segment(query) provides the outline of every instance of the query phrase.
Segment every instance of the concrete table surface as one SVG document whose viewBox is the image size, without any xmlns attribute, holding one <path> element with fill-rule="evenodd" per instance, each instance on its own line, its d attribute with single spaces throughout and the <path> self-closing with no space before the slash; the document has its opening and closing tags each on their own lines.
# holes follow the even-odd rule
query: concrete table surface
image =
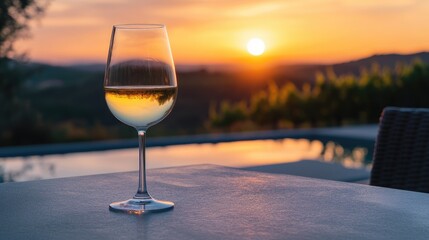
<svg viewBox="0 0 429 240">
<path fill-rule="evenodd" d="M 119 173 L 17 183 L 8 183 L 0 184 L 0 239 L 429 239 L 429 194 L 383 188 L 340 182 L 285 175 L 277 175 L 247 171 L 211 165 L 194 165 L 194 166 L 149 170 L 149 192 L 158 199 L 175 201 L 175 209 L 166 212 L 136 215 L 112 212 L 107 208 L 110 202 L 127 199 L 135 193 L 137 182 L 137 172 Z"/>
</svg>

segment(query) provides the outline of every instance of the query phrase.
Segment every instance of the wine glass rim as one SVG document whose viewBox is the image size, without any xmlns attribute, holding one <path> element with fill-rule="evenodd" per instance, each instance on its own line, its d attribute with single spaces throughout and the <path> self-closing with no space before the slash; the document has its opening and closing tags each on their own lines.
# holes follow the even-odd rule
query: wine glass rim
<svg viewBox="0 0 429 240">
<path fill-rule="evenodd" d="M 115 23 L 114 28 L 125 29 L 150 29 L 165 28 L 165 24 L 116 24 Z"/>
</svg>

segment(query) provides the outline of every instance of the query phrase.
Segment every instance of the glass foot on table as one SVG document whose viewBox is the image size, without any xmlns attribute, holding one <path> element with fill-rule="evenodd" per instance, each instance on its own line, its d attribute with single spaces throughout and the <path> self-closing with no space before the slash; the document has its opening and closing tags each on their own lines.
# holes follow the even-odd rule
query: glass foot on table
<svg viewBox="0 0 429 240">
<path fill-rule="evenodd" d="M 173 208 L 174 207 L 174 203 L 173 202 L 157 200 L 152 198 L 142 199 L 135 198 L 124 201 L 118 202 L 114 202 L 109 205 L 109 209 L 113 211 L 124 212 L 134 214 L 142 214 L 146 212 L 165 211 Z"/>
</svg>

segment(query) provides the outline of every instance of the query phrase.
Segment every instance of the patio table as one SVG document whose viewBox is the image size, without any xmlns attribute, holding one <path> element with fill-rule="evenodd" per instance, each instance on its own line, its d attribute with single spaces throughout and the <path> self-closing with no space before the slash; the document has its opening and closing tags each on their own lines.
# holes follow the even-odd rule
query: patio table
<svg viewBox="0 0 429 240">
<path fill-rule="evenodd" d="M 429 194 L 302 177 L 254 172 L 212 165 L 194 165 L 190 166 L 148 170 L 149 192 L 158 199 L 174 201 L 177 206 L 171 211 L 138 215 L 131 215 L 109 211 L 108 204 L 114 201 L 125 200 L 135 193 L 137 181 L 137 172 L 129 172 L 16 183 L 0 183 L 0 239 L 429 239 Z"/>
</svg>

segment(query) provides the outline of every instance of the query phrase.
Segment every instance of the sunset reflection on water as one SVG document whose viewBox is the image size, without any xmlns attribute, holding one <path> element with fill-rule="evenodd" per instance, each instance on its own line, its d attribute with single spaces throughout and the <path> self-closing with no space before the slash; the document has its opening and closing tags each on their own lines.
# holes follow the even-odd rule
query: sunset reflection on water
<svg viewBox="0 0 429 240">
<path fill-rule="evenodd" d="M 242 167 L 263 165 L 294 162 L 306 159 L 311 159 L 330 162 L 338 162 L 349 168 L 362 168 L 368 165 L 365 161 L 368 152 L 365 148 L 357 147 L 349 150 L 331 141 L 325 144 L 318 140 L 296 139 L 283 139 L 281 140 L 259 140 L 231 142 L 212 144 L 208 143 L 203 144 L 176 145 L 164 147 L 152 147 L 147 149 L 148 168 L 156 168 L 200 164 L 213 164 L 234 167 Z M 23 157 L 0 158 L 0 177 L 5 181 L 23 181 L 85 175 L 138 170 L 138 148 L 126 149 L 54 155 Z"/>
</svg>

